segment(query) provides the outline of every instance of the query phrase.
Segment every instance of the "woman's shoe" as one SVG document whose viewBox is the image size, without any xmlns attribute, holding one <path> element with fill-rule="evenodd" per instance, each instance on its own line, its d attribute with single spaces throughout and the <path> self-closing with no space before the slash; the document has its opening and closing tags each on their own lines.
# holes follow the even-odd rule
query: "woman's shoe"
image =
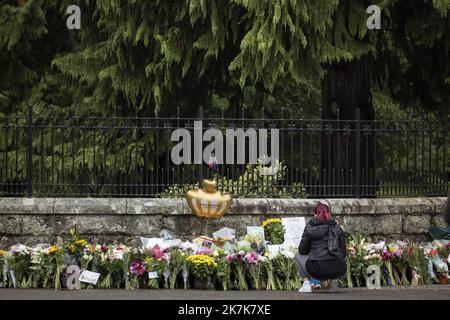
<svg viewBox="0 0 450 320">
<path fill-rule="evenodd" d="M 314 290 L 317 290 L 321 289 L 321 281 L 319 280 L 311 279 L 310 282 L 311 285 Z"/>
<path fill-rule="evenodd" d="M 304 281 L 302 286 L 299 290 L 300 293 L 312 293 L 312 289 L 310 281 Z"/>
</svg>

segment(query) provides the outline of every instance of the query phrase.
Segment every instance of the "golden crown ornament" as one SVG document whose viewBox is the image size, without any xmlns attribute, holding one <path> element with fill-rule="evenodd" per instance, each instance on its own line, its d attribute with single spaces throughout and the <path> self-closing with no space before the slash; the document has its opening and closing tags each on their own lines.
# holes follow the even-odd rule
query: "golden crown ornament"
<svg viewBox="0 0 450 320">
<path fill-rule="evenodd" d="M 229 209 L 232 203 L 232 197 L 230 193 L 224 193 L 217 191 L 217 185 L 216 181 L 204 179 L 203 182 L 203 188 L 201 189 L 188 191 L 186 195 L 186 199 L 189 206 L 192 209 L 193 213 L 200 217 L 218 219 L 222 217 Z"/>
</svg>

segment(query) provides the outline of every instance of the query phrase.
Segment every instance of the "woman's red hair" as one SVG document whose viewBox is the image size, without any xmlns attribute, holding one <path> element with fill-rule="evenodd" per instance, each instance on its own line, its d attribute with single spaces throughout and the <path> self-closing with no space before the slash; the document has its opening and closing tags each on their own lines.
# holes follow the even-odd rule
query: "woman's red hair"
<svg viewBox="0 0 450 320">
<path fill-rule="evenodd" d="M 331 220 L 332 218 L 331 210 L 330 209 L 327 205 L 320 203 L 316 206 L 315 210 L 315 214 L 316 218 L 320 221 L 324 221 Z"/>
</svg>

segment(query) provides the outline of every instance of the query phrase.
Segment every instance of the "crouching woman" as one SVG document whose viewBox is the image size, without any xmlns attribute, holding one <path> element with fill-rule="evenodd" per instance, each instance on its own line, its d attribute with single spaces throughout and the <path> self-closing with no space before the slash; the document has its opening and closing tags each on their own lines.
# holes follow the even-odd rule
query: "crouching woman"
<svg viewBox="0 0 450 320">
<path fill-rule="evenodd" d="M 312 290 L 310 279 L 327 280 L 333 280 L 338 279 L 344 276 L 346 272 L 346 264 L 345 260 L 346 254 L 346 245 L 345 234 L 342 229 L 332 217 L 329 207 L 323 204 L 319 204 L 315 209 L 315 216 L 307 224 L 303 233 L 301 241 L 295 258 L 298 271 L 303 280 L 303 284 L 299 291 L 303 293 L 310 293 Z M 337 286 L 334 280 L 332 287 Z"/>
</svg>

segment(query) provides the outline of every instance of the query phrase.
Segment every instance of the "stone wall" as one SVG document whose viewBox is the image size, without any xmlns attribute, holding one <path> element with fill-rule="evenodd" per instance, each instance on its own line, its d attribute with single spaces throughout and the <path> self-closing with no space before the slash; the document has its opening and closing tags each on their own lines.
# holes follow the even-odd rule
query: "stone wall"
<svg viewBox="0 0 450 320">
<path fill-rule="evenodd" d="M 428 228 L 432 225 L 444 226 L 445 222 L 442 216 L 446 198 L 435 198 L 396 198 L 362 199 L 235 199 L 231 210 L 221 220 L 201 220 L 192 214 L 184 199 L 135 199 L 51 198 L 0 198 L 0 247 L 5 247 L 16 243 L 33 244 L 41 242 L 53 242 L 67 237 L 71 227 L 77 225 L 79 234 L 87 239 L 100 242 L 109 241 L 123 241 L 128 244 L 135 244 L 139 242 L 138 236 L 156 237 L 161 229 L 167 229 L 182 238 L 187 239 L 206 230 L 213 231 L 225 226 L 237 229 L 239 235 L 245 233 L 245 227 L 249 225 L 259 225 L 265 218 L 275 216 L 303 216 L 309 219 L 313 214 L 314 208 L 319 201 L 331 206 L 333 214 L 347 232 L 364 234 L 374 238 L 403 239 L 408 238 L 423 240 L 427 238 Z"/>
</svg>

